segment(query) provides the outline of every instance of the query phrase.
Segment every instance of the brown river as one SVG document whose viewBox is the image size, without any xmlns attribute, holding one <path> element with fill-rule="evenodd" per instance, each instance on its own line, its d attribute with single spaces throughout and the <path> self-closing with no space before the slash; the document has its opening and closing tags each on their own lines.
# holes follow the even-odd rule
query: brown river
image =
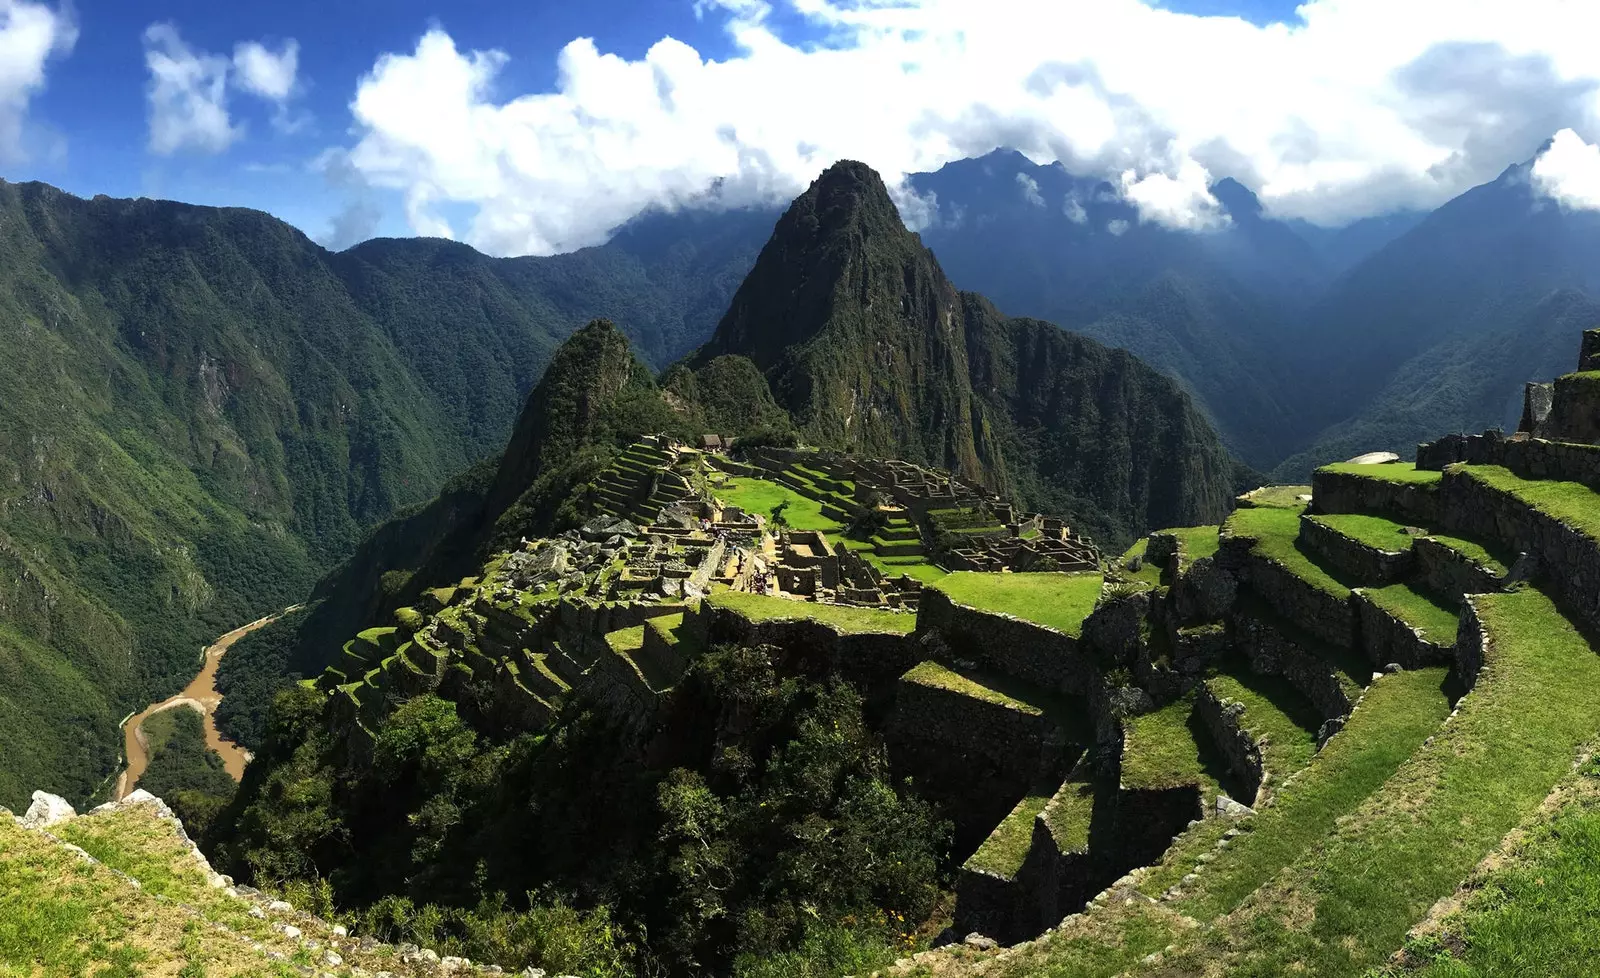
<svg viewBox="0 0 1600 978">
<path fill-rule="evenodd" d="M 231 646 L 240 638 L 290 612 L 299 609 L 296 605 L 239 627 L 223 635 L 206 649 L 203 666 L 194 679 L 178 694 L 151 706 L 127 720 L 123 726 L 126 767 L 118 779 L 114 796 L 119 801 L 135 789 L 148 764 L 148 739 L 142 729 L 143 722 L 151 716 L 172 708 L 191 708 L 202 714 L 206 745 L 220 755 L 227 771 L 236 781 L 241 778 L 251 755 L 236 743 L 223 739 L 216 725 L 214 713 L 222 698 L 215 685 L 218 665 Z"/>
</svg>

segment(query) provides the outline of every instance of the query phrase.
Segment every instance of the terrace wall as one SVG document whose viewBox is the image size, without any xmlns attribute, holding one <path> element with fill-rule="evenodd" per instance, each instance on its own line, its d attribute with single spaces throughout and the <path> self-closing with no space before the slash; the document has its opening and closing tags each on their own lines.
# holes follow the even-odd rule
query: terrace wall
<svg viewBox="0 0 1600 978">
<path fill-rule="evenodd" d="M 1467 594 L 1490 593 L 1500 590 L 1504 582 L 1503 575 L 1470 559 L 1457 551 L 1431 538 L 1423 537 L 1415 540 L 1413 546 L 1418 572 L 1428 588 L 1437 593 L 1457 600 Z"/>
<path fill-rule="evenodd" d="M 1349 714 L 1352 703 L 1336 676 L 1331 664 L 1302 647 L 1275 627 L 1244 612 L 1236 612 L 1231 623 L 1236 645 L 1248 658 L 1254 671 L 1264 674 L 1281 676 L 1305 696 L 1327 720 Z"/>
<path fill-rule="evenodd" d="M 1253 553 L 1245 559 L 1242 578 L 1282 616 L 1319 639 L 1344 648 L 1353 648 L 1355 644 L 1356 617 L 1348 598 L 1337 596 L 1314 585 L 1271 558 Z"/>
<path fill-rule="evenodd" d="M 1313 506 L 1318 513 L 1386 513 L 1426 526 L 1432 525 L 1439 517 L 1439 502 L 1433 484 L 1401 483 L 1346 473 L 1319 470 L 1313 473 Z"/>
<path fill-rule="evenodd" d="M 1001 613 L 975 608 L 958 603 L 937 588 L 926 588 L 921 593 L 918 610 L 918 634 L 937 631 L 956 655 L 1047 690 L 1058 690 L 1081 694 L 1091 693 L 1098 684 L 1098 671 L 1077 639 L 1053 628 Z"/>
<path fill-rule="evenodd" d="M 1251 807 L 1255 805 L 1264 776 L 1264 764 L 1259 744 L 1243 726 L 1244 704 L 1219 699 L 1209 686 L 1202 684 L 1197 691 L 1195 710 L 1231 769 L 1241 782 L 1243 796 L 1236 800 Z"/>
<path fill-rule="evenodd" d="M 1408 670 L 1448 662 L 1453 658 L 1453 647 L 1429 641 L 1421 632 L 1376 604 L 1360 590 L 1352 597 L 1360 618 L 1362 645 L 1369 660 L 1376 666 L 1382 667 L 1395 662 Z"/>
<path fill-rule="evenodd" d="M 1387 584 L 1399 581 L 1411 571 L 1414 560 L 1410 547 L 1393 550 L 1381 549 L 1351 538 L 1320 522 L 1311 515 L 1303 514 L 1300 519 L 1299 540 L 1323 557 L 1335 568 L 1365 583 L 1374 584 Z"/>
</svg>

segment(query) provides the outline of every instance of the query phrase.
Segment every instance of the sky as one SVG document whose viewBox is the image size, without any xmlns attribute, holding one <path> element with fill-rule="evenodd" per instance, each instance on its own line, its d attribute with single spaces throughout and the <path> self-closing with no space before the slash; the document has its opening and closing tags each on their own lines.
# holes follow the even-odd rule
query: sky
<svg viewBox="0 0 1600 978">
<path fill-rule="evenodd" d="M 616 227 L 646 208 L 781 203 L 839 158 L 860 159 L 882 172 L 906 214 L 921 213 L 902 177 L 1004 147 L 1112 182 L 1146 220 L 1202 232 L 1227 221 L 1207 187 L 1228 175 L 1255 189 L 1270 214 L 1332 225 L 1402 209 L 1428 209 L 1539 154 L 1529 178 L 1562 207 L 1600 209 L 1600 4 L 1589 0 L 996 0 L 276 0 L 272 4 L 199 0 L 0 0 L 0 178 L 47 181 L 79 195 L 147 196 L 268 210 L 332 249 L 378 235 L 451 236 L 495 255 L 550 254 L 602 243 Z"/>
</svg>

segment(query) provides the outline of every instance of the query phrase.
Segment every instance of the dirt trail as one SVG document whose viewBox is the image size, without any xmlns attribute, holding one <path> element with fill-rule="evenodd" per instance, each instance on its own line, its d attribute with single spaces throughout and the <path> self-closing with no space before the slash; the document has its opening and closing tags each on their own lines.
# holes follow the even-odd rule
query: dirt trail
<svg viewBox="0 0 1600 978">
<path fill-rule="evenodd" d="M 118 779 L 114 796 L 119 801 L 133 790 L 148 765 L 148 739 L 142 729 L 143 721 L 156 714 L 177 707 L 189 707 L 202 714 L 206 745 L 220 755 L 227 771 L 236 780 L 240 780 L 251 755 L 237 744 L 223 739 L 215 724 L 214 713 L 222 698 L 215 686 L 217 668 L 223 656 L 237 640 L 301 606 L 296 605 L 239 627 L 223 635 L 206 649 L 204 664 L 194 679 L 177 695 L 155 704 L 130 718 L 123 726 L 126 767 Z"/>
</svg>

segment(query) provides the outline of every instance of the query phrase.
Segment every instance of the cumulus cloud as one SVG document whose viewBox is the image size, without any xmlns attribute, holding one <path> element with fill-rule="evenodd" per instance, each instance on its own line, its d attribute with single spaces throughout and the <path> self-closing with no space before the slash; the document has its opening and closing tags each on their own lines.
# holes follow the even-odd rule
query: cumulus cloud
<svg viewBox="0 0 1600 978">
<path fill-rule="evenodd" d="M 305 120 L 291 116 L 290 101 L 298 93 L 298 42 L 289 38 L 276 53 L 258 41 L 238 43 L 232 57 L 197 50 L 184 42 L 177 28 L 168 22 L 149 26 L 144 33 L 145 62 L 150 75 L 147 88 L 150 151 L 165 156 L 184 150 L 211 153 L 222 152 L 244 135 L 244 125 L 233 123 L 228 106 L 228 93 L 238 89 L 273 104 L 273 126 L 285 132 L 298 128 Z"/>
<path fill-rule="evenodd" d="M 549 253 L 596 243 L 645 206 L 678 207 L 713 198 L 730 203 L 784 199 L 838 158 L 862 159 L 889 181 L 1000 147 L 1016 148 L 1038 163 L 1057 159 L 1078 175 L 1108 178 L 1147 220 L 1198 230 L 1223 220 L 1202 179 L 1232 176 L 1256 191 L 1269 213 L 1331 224 L 1402 207 L 1432 207 L 1533 154 L 1541 140 L 1559 128 L 1600 139 L 1600 68 L 1590 40 L 1600 34 L 1600 5 L 1559 0 L 1306 0 L 1286 23 L 1257 26 L 1235 17 L 1194 17 L 1142 0 L 698 0 L 695 12 L 726 27 L 734 55 L 714 61 L 680 41 L 664 37 L 636 60 L 601 51 L 589 38 L 574 39 L 561 51 L 550 91 L 501 93 L 507 51 L 462 51 L 444 31 L 430 30 L 410 52 L 384 54 L 361 80 L 352 103 L 356 126 L 350 159 L 370 182 L 403 193 L 414 229 L 455 233 L 495 253 Z M 827 43 L 795 42 L 779 25 L 802 17 Z M 469 217 L 454 229 L 441 216 L 444 204 Z"/>
<path fill-rule="evenodd" d="M 1600 146 L 1589 144 L 1571 129 L 1564 129 L 1555 134 L 1548 147 L 1535 161 L 1530 174 L 1533 187 L 1540 193 L 1571 209 L 1586 210 L 1600 210 Z"/>
<path fill-rule="evenodd" d="M 1018 172 L 1015 179 L 1021 190 L 1023 198 L 1030 204 L 1036 207 L 1044 207 L 1044 201 L 1037 181 L 1027 174 Z"/>
<path fill-rule="evenodd" d="M 272 125 L 280 131 L 293 132 L 302 127 L 308 119 L 292 113 L 291 100 L 299 93 L 298 64 L 299 46 L 297 40 L 289 39 L 275 52 L 262 43 L 254 41 L 242 42 L 235 46 L 232 63 L 235 86 L 273 104 Z"/>
<path fill-rule="evenodd" d="M 24 136 L 29 104 L 33 96 L 45 87 L 46 65 L 51 58 L 65 56 L 75 45 L 78 31 L 69 6 L 55 7 L 28 0 L 0 0 L 0 160 L 16 160 L 25 157 Z"/>
<path fill-rule="evenodd" d="M 1085 224 L 1088 219 L 1088 214 L 1082 202 L 1074 195 L 1069 194 L 1063 201 L 1062 214 L 1071 222 L 1077 224 Z"/>
</svg>

